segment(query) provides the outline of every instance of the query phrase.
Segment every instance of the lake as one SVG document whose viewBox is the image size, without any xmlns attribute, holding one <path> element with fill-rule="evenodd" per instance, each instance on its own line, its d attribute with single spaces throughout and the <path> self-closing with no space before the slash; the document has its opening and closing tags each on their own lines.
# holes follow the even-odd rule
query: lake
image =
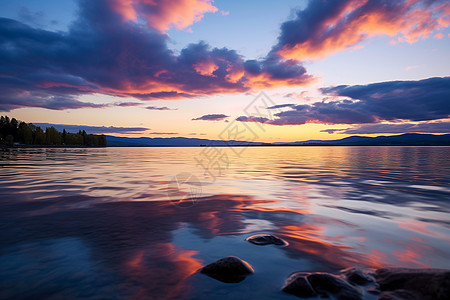
<svg viewBox="0 0 450 300">
<path fill-rule="evenodd" d="M 287 147 L 181 148 L 125 148 L 13 149 L 0 152 L 0 227 L 0 299 L 299 299 L 279 291 L 288 276 L 295 271 L 336 273 L 346 267 L 357 266 L 367 270 L 386 266 L 450 268 L 450 147 Z M 227 284 L 196 272 L 199 268 L 225 256 L 237 256 L 252 265 L 256 272 L 239 283 Z M 258 246 L 245 241 L 245 237 L 261 233 L 274 234 L 290 243 L 285 248 L 274 245 Z M 367 299 L 377 298 L 367 294 Z"/>
</svg>

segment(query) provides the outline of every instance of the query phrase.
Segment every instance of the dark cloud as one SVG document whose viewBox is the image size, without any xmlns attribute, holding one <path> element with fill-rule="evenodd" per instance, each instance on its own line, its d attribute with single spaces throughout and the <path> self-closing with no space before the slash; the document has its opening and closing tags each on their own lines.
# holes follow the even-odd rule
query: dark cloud
<svg viewBox="0 0 450 300">
<path fill-rule="evenodd" d="M 360 101 L 351 105 L 354 107 L 359 107 L 377 118 L 381 120 L 395 120 L 399 119 L 404 120 L 420 121 L 447 118 L 450 114 L 450 77 L 438 77 L 415 81 L 394 81 L 370 84 L 369 85 L 341 86 L 327 88 L 323 88 L 322 92 L 326 94 L 340 96 L 344 96 Z"/>
<path fill-rule="evenodd" d="M 229 116 L 222 114 L 207 114 L 209 115 L 204 115 L 200 117 L 191 119 L 194 120 L 202 120 L 213 121 L 217 121 L 224 120 L 224 119 L 229 117 Z"/>
<path fill-rule="evenodd" d="M 141 97 L 151 99 L 153 98 L 158 99 L 177 99 L 194 98 L 195 96 L 196 95 L 172 91 L 163 91 L 161 92 L 156 92 L 145 94 L 130 94 L 130 96 L 137 97 Z"/>
<path fill-rule="evenodd" d="M 55 127 L 57 130 L 62 132 L 64 128 L 68 132 L 72 132 L 72 133 L 85 130 L 88 134 L 110 134 L 114 133 L 125 134 L 141 133 L 151 129 L 147 128 L 141 127 L 116 127 L 112 126 L 108 127 L 102 126 L 75 125 L 60 124 L 40 123 L 33 123 L 33 124 L 42 128 Z"/>
<path fill-rule="evenodd" d="M 288 107 L 293 107 L 296 105 L 294 104 L 279 104 L 281 105 L 276 105 L 269 107 L 266 108 L 268 109 L 276 109 Z"/>
<path fill-rule="evenodd" d="M 173 99 L 190 98 L 216 94 L 244 92 L 256 88 L 306 84 L 312 79 L 305 69 L 295 61 L 282 59 L 276 54 L 261 60 L 245 61 L 236 51 L 225 48 L 213 48 L 203 42 L 189 45 L 177 56 L 167 46 L 168 36 L 157 29 L 137 23 L 132 20 L 124 21 L 124 8 L 117 9 L 119 2 L 111 0 L 101 0 L 95 1 L 79 0 L 79 17 L 72 23 L 68 32 L 53 32 L 34 28 L 14 20 L 4 18 L 0 18 L 0 84 L 2 91 L 0 98 L 0 106 L 4 110 L 25 106 L 58 109 L 66 109 L 68 104 L 59 105 L 51 99 L 65 99 L 73 102 L 77 96 L 88 94 L 102 94 L 120 97 L 131 97 L 142 100 L 155 99 Z M 68 107 L 98 107 L 90 103 L 74 102 Z"/>
<path fill-rule="evenodd" d="M 153 106 L 149 106 L 147 107 L 146 108 L 146 109 L 151 110 L 158 110 L 162 111 L 169 110 L 176 110 L 178 109 L 173 109 L 166 107 L 159 107 Z"/>
<path fill-rule="evenodd" d="M 330 87 L 321 89 L 324 94 L 336 97 L 346 97 L 347 99 L 292 106 L 290 110 L 280 112 L 275 114 L 275 119 L 248 117 L 240 117 L 236 120 L 265 123 L 275 125 L 298 125 L 308 123 L 341 124 L 354 124 L 375 123 L 383 121 L 424 121 L 448 118 L 450 114 L 450 77 L 440 78 L 436 77 L 417 81 L 396 81 L 377 83 L 365 85 L 345 86 Z"/>
<path fill-rule="evenodd" d="M 447 122 L 420 123 L 416 124 L 412 123 L 394 124 L 365 124 L 345 129 L 330 129 L 322 130 L 322 132 L 334 133 L 335 132 L 346 134 L 364 134 L 399 133 L 450 133 L 450 122 L 446 121 Z"/>
<path fill-rule="evenodd" d="M 132 107 L 141 105 L 143 103 L 137 102 L 123 102 L 119 103 L 115 103 L 114 106 L 125 107 Z"/>
<path fill-rule="evenodd" d="M 331 134 L 333 134 L 337 132 L 341 132 L 347 130 L 345 129 L 326 129 L 319 131 L 321 132 L 325 132 Z"/>
<path fill-rule="evenodd" d="M 267 123 L 270 119 L 265 117 L 245 116 L 241 116 L 235 119 L 238 121 L 243 122 L 250 122 L 263 123 Z"/>
<path fill-rule="evenodd" d="M 76 109 L 83 108 L 103 108 L 109 106 L 105 104 L 98 104 L 87 102 L 80 101 L 70 96 L 53 96 L 46 94 L 35 93 L 31 93 L 23 92 L 24 95 L 17 95 L 17 97 L 9 97 L 6 90 L 4 95 L 0 94 L 0 111 L 5 111 L 7 112 L 14 109 L 26 107 L 39 107 L 54 110 Z"/>
</svg>

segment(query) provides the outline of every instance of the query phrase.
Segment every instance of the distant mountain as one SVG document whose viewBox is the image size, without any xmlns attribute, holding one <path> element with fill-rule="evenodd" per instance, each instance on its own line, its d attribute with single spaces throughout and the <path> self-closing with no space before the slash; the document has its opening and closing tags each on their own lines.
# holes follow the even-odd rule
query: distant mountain
<svg viewBox="0 0 450 300">
<path fill-rule="evenodd" d="M 410 146 L 433 145 L 450 145 L 450 134 L 439 135 L 410 133 L 405 133 L 405 134 L 389 136 L 368 137 L 362 136 L 352 136 L 336 140 L 317 140 L 301 141 L 287 144 L 302 145 L 347 145 L 351 146 L 362 145 L 370 145 L 379 146 L 377 145 L 393 146 L 397 145 L 401 146 L 412 145 Z"/>
<path fill-rule="evenodd" d="M 450 134 L 439 135 L 427 134 L 406 133 L 401 135 L 389 136 L 368 137 L 362 136 L 352 136 L 336 140 L 311 140 L 288 143 L 262 143 L 239 141 L 232 140 L 228 141 L 180 137 L 166 138 L 148 138 L 146 137 L 134 138 L 107 136 L 106 135 L 108 146 L 113 147 L 185 147 L 208 146 L 316 146 L 393 146 L 450 146 Z"/>
<path fill-rule="evenodd" d="M 169 138 L 146 138 L 148 137 L 133 138 L 110 136 L 106 136 L 108 144 L 108 146 L 117 147 L 187 147 L 210 146 L 246 146 L 269 145 L 267 144 L 232 140 L 228 141 L 203 139 L 195 138 L 175 137 Z"/>
</svg>

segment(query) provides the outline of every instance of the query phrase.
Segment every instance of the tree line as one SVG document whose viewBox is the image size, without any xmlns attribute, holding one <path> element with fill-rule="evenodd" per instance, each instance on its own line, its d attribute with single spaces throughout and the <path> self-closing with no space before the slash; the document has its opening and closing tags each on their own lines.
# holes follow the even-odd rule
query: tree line
<svg viewBox="0 0 450 300">
<path fill-rule="evenodd" d="M 0 145 L 12 146 L 16 144 L 16 143 L 26 145 L 57 145 L 80 146 L 105 147 L 107 144 L 106 136 L 104 135 L 87 134 L 84 130 L 77 133 L 69 133 L 64 128 L 63 132 L 60 132 L 52 126 L 45 129 L 45 131 L 41 128 L 30 123 L 19 121 L 14 118 L 11 119 L 7 116 L 0 116 Z"/>
</svg>

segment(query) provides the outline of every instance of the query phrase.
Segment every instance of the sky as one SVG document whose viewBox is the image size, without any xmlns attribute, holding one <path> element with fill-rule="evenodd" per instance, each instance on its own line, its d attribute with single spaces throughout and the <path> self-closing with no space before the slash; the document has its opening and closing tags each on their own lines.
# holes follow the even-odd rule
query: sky
<svg viewBox="0 0 450 300">
<path fill-rule="evenodd" d="M 321 1 L 291 0 L 280 1 L 270 0 L 172 0 L 0 0 L 0 113 L 26 122 L 64 125 L 74 131 L 81 126 L 89 132 L 132 137 L 190 137 L 214 139 L 228 138 L 266 142 L 288 142 L 315 139 L 337 139 L 352 135 L 389 135 L 410 132 L 450 134 L 450 2 L 442 0 L 325 0 Z"/>
</svg>

